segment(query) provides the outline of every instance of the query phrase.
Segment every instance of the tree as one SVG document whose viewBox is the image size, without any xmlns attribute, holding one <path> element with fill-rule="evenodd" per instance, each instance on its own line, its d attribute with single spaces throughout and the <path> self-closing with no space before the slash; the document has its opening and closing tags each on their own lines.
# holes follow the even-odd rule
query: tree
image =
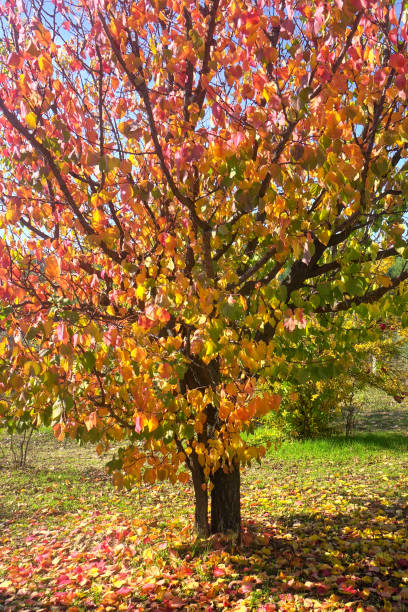
<svg viewBox="0 0 408 612">
<path fill-rule="evenodd" d="M 342 320 L 342 326 L 348 330 L 353 330 L 352 342 L 337 329 L 327 344 L 317 341 L 317 321 L 315 324 L 313 336 L 306 349 L 309 355 L 307 377 L 300 381 L 293 377 L 285 380 L 275 382 L 274 390 L 281 395 L 281 403 L 278 411 L 264 418 L 282 435 L 300 438 L 319 437 L 339 431 L 344 426 L 345 433 L 349 435 L 355 426 L 356 416 L 360 406 L 364 404 L 364 390 L 376 389 L 401 404 L 407 394 L 406 365 L 406 329 L 402 329 L 398 317 L 389 316 L 385 319 L 368 325 L 353 313 L 347 318 Z M 330 370 L 321 366 L 330 362 Z M 327 334 L 327 330 L 323 328 L 322 333 Z M 319 367 L 311 367 L 315 363 Z"/>
<path fill-rule="evenodd" d="M 254 418 L 278 407 L 281 398 L 271 389 L 275 380 L 308 378 L 307 345 L 319 320 L 318 340 L 326 344 L 333 333 L 353 343 L 353 330 L 342 329 L 346 311 L 356 311 L 367 325 L 376 323 L 384 311 L 405 309 L 404 282 L 408 276 L 404 215 L 407 211 L 407 24 L 402 5 L 369 0 L 330 2 L 219 1 L 105 0 L 49 3 L 11 0 L 0 7 L 3 36 L 0 107 L 1 195 L 0 271 L 3 326 L 1 388 L 8 401 L 24 407 L 35 423 L 53 423 L 57 437 L 66 435 L 95 442 L 102 453 L 113 439 L 124 443 L 110 464 L 115 483 L 129 485 L 133 479 L 186 481 L 190 472 L 194 484 L 196 525 L 199 533 L 240 531 L 240 467 L 265 452 L 247 445 L 240 436 Z M 400 255 L 405 261 L 393 278 L 381 272 L 380 263 Z M 330 363 L 309 365 L 330 374 Z M 208 522 L 208 494 L 211 498 L 211 526 Z"/>
</svg>

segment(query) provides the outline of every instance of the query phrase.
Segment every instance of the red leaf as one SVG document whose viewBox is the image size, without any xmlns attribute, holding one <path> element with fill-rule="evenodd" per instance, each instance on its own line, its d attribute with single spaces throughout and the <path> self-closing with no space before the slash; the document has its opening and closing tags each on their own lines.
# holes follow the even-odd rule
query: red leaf
<svg viewBox="0 0 408 612">
<path fill-rule="evenodd" d="M 406 78 L 404 74 L 398 74 L 395 79 L 395 83 L 396 87 L 400 90 L 405 90 L 406 88 Z"/>
<path fill-rule="evenodd" d="M 65 323 L 61 322 L 58 324 L 57 331 L 57 336 L 58 340 L 65 344 L 69 343 L 69 336 Z"/>
<path fill-rule="evenodd" d="M 405 65 L 405 57 L 400 53 L 391 56 L 389 60 L 389 66 L 393 68 L 398 72 L 400 72 L 404 69 Z"/>
</svg>

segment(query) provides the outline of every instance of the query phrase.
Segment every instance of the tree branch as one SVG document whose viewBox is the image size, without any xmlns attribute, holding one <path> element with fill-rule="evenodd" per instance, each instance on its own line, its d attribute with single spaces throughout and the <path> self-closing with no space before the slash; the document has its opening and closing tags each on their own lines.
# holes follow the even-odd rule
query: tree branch
<svg viewBox="0 0 408 612">
<path fill-rule="evenodd" d="M 355 296 L 355 297 L 346 299 L 331 306 L 327 306 L 319 307 L 314 310 L 315 313 L 333 313 L 350 309 L 353 304 L 357 305 L 367 303 L 372 303 L 378 300 L 390 291 L 397 287 L 408 278 L 408 270 L 403 272 L 403 273 L 391 280 L 391 285 L 386 287 L 380 287 L 375 290 L 368 292 L 363 296 Z"/>
<path fill-rule="evenodd" d="M 26 139 L 47 163 L 59 186 L 66 199 L 68 204 L 87 236 L 98 235 L 82 214 L 78 206 L 75 202 L 50 151 L 40 142 L 33 135 L 19 120 L 16 115 L 8 110 L 2 98 L 0 96 L 0 109 L 11 125 L 16 129 L 18 133 Z M 117 263 L 121 263 L 124 257 L 120 255 L 108 247 L 104 241 L 100 241 L 100 246 L 104 253 Z"/>
</svg>

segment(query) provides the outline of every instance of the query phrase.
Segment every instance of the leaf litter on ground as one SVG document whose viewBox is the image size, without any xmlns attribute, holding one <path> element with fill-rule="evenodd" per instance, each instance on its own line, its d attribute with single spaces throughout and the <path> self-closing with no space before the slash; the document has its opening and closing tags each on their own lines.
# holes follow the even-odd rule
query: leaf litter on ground
<svg viewBox="0 0 408 612">
<path fill-rule="evenodd" d="M 91 449 L 79 449 L 72 444 L 63 449 L 43 435 L 41 448 L 33 465 L 25 470 L 13 470 L 4 465 L 0 472 L 0 610 L 55 611 L 176 610 L 197 611 L 230 610 L 242 612 L 252 610 L 261 612 L 311 610 L 374 612 L 408 609 L 408 456 L 407 452 L 393 453 L 381 448 L 371 454 L 339 461 L 338 457 L 322 459 L 283 458 L 273 452 L 261 467 L 252 467 L 244 472 L 242 497 L 243 511 L 243 544 L 238 548 L 227 538 L 215 537 L 197 541 L 192 530 L 192 489 L 188 486 L 173 487 L 166 484 L 142 485 L 127 493 L 114 490 Z"/>
</svg>

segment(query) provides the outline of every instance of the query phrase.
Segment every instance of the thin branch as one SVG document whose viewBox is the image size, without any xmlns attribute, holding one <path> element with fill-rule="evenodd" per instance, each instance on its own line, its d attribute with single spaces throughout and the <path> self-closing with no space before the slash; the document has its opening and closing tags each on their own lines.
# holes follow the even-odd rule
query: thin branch
<svg viewBox="0 0 408 612">
<path fill-rule="evenodd" d="M 316 308 L 313 312 L 320 313 L 333 313 L 341 311 L 345 311 L 351 308 L 353 304 L 357 305 L 366 303 L 372 303 L 377 301 L 387 293 L 397 287 L 408 278 L 408 269 L 406 271 L 391 280 L 391 285 L 386 287 L 380 287 L 375 290 L 366 293 L 362 296 L 356 296 L 336 303 L 332 306 L 325 306 Z"/>
<path fill-rule="evenodd" d="M 50 151 L 40 142 L 33 135 L 19 120 L 16 115 L 9 111 L 1 97 L 0 98 L 0 109 L 9 122 L 33 147 L 47 163 L 59 186 L 66 199 L 69 206 L 79 222 L 87 236 L 98 235 L 83 215 L 78 206 L 75 202 Z M 108 247 L 104 241 L 100 241 L 100 246 L 104 253 L 117 263 L 122 263 L 123 257 Z"/>
</svg>

